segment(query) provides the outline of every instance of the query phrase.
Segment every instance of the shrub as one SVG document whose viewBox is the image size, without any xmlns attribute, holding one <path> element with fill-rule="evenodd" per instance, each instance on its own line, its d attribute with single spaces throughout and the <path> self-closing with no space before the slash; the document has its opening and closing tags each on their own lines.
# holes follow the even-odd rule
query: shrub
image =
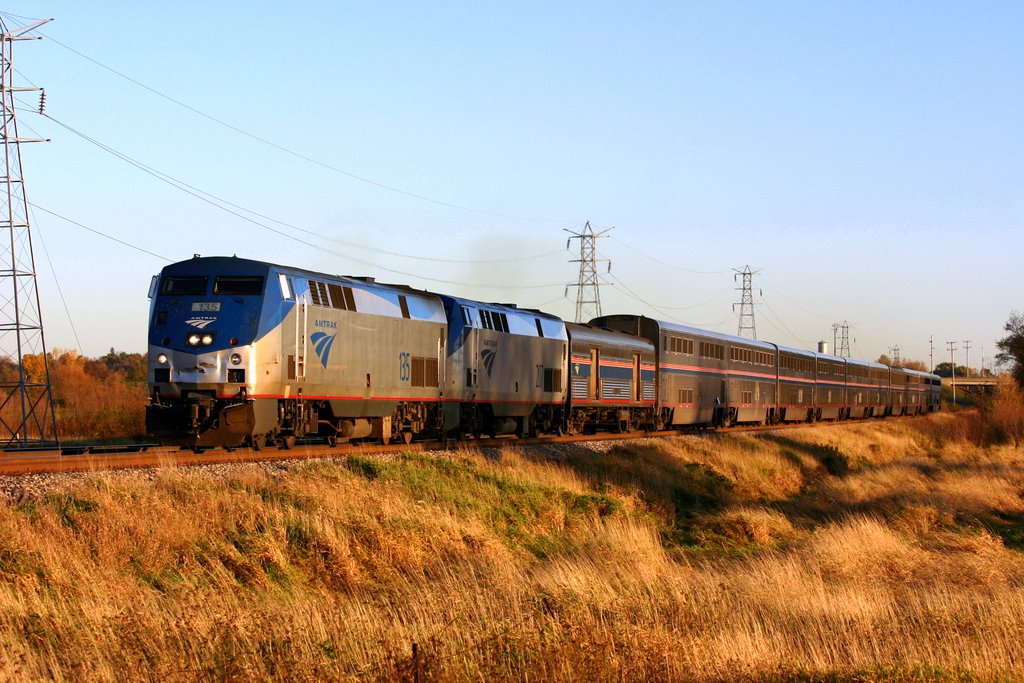
<svg viewBox="0 0 1024 683">
<path fill-rule="evenodd" d="M 995 443 L 1005 443 L 1012 442 L 1015 446 L 1019 446 L 1024 435 L 1024 392 L 1008 375 L 1001 378 L 995 394 L 986 404 L 984 414 L 989 436 Z"/>
</svg>

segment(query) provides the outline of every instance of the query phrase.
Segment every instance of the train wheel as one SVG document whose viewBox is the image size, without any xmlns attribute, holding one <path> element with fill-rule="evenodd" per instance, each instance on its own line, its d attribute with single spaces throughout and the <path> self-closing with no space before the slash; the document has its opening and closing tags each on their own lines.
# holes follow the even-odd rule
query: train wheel
<svg viewBox="0 0 1024 683">
<path fill-rule="evenodd" d="M 250 438 L 250 446 L 254 451 L 258 451 L 262 450 L 265 446 L 266 442 L 265 435 L 255 435 Z"/>
<path fill-rule="evenodd" d="M 286 450 L 291 450 L 295 446 L 296 438 L 293 434 L 288 436 L 284 436 L 279 439 L 279 448 Z"/>
</svg>

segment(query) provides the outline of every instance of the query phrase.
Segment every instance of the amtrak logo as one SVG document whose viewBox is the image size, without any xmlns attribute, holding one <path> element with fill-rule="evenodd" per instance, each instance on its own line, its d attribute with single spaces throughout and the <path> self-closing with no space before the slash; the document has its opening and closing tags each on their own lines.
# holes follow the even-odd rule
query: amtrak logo
<svg viewBox="0 0 1024 683">
<path fill-rule="evenodd" d="M 203 329 L 207 326 L 216 321 L 216 318 L 192 318 L 185 320 L 186 324 L 190 325 L 199 329 Z"/>
<path fill-rule="evenodd" d="M 497 352 L 491 349 L 485 349 L 480 352 L 488 377 L 492 375 L 493 366 L 496 358 Z"/>
<path fill-rule="evenodd" d="M 336 334 L 329 335 L 323 332 L 316 332 L 310 335 L 310 340 L 313 344 L 314 350 L 322 365 L 326 369 L 328 361 L 336 336 Z"/>
</svg>

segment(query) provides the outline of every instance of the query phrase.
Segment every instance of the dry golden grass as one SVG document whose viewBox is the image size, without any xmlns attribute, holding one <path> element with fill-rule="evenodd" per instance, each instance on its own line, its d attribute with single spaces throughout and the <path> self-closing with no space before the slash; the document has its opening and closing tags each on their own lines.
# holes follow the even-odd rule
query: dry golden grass
<svg viewBox="0 0 1024 683">
<path fill-rule="evenodd" d="M 416 455 L 309 462 L 287 470 L 244 466 L 225 474 L 165 468 L 152 480 L 100 474 L 39 496 L 0 504 L 0 680 L 664 680 L 835 681 L 1014 680 L 1024 674 L 1024 473 L 1020 449 L 991 444 L 964 413 L 910 421 L 859 423 L 758 435 L 692 436 L 598 449 L 568 447 L 481 454 L 467 449 L 445 458 Z"/>
</svg>

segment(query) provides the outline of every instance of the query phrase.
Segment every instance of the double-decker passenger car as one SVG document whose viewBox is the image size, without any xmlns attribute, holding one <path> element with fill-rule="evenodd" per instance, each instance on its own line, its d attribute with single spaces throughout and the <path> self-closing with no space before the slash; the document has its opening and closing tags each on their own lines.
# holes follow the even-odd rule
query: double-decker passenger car
<svg viewBox="0 0 1024 683">
<path fill-rule="evenodd" d="M 816 356 L 815 352 L 780 346 L 778 350 L 779 359 L 778 374 L 779 396 L 776 412 L 777 421 L 785 422 L 808 421 L 814 419 L 816 412 L 815 390 L 816 386 Z"/>
<path fill-rule="evenodd" d="M 842 357 L 816 353 L 815 419 L 822 420 L 838 420 L 845 416 L 848 408 L 847 392 L 848 378 L 848 367 L 847 360 Z"/>
<path fill-rule="evenodd" d="M 723 335 L 728 348 L 728 356 L 725 406 L 727 411 L 723 418 L 724 424 L 749 423 L 765 424 L 773 421 L 776 404 L 776 393 L 778 389 L 776 363 L 778 356 L 778 347 L 770 343 Z"/>
<path fill-rule="evenodd" d="M 776 394 L 775 345 L 635 315 L 609 315 L 591 320 L 592 325 L 625 332 L 647 338 L 657 351 L 657 371 L 658 424 L 664 426 L 731 424 L 738 422 L 764 422 L 770 420 Z"/>
<path fill-rule="evenodd" d="M 935 397 L 930 385 L 932 374 L 910 369 L 903 369 L 906 375 L 905 396 L 904 403 L 906 410 L 906 414 L 919 415 L 932 411 L 932 403 Z"/>
<path fill-rule="evenodd" d="M 847 359 L 847 401 L 848 407 L 846 417 L 856 419 L 885 415 L 888 403 L 889 367 L 879 363 Z"/>
</svg>

